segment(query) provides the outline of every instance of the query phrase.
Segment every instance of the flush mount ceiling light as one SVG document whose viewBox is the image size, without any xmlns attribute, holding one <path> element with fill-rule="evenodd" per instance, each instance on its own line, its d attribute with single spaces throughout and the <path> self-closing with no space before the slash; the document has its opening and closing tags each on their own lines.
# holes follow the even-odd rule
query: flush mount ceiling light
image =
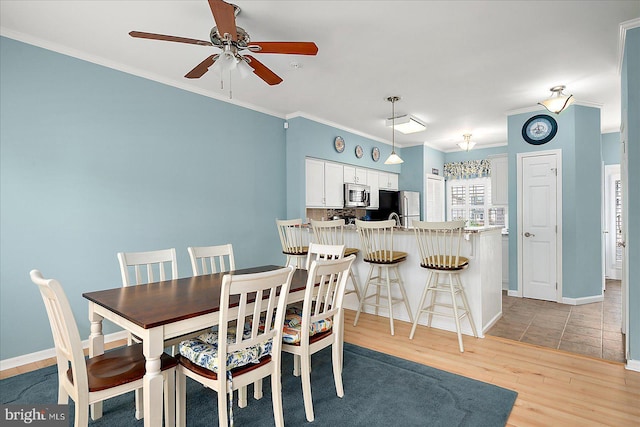
<svg viewBox="0 0 640 427">
<path fill-rule="evenodd" d="M 400 96 L 391 96 L 386 99 L 392 103 L 392 114 L 391 118 L 392 136 L 392 151 L 390 155 L 384 163 L 387 164 L 400 164 L 404 162 L 395 152 L 395 110 L 394 106 L 396 101 L 400 100 Z"/>
<path fill-rule="evenodd" d="M 464 141 L 457 144 L 462 150 L 468 151 L 474 147 L 476 143 L 471 141 L 470 142 L 471 134 L 465 134 L 463 135 Z"/>
<path fill-rule="evenodd" d="M 386 120 L 386 127 L 392 127 L 392 124 L 396 127 L 394 128 L 404 134 L 407 134 L 419 132 L 426 130 L 426 125 L 413 116 L 409 115 L 401 115 L 403 116 L 393 117 Z"/>
<path fill-rule="evenodd" d="M 567 95 L 562 92 L 566 87 L 562 85 L 551 87 L 552 95 L 547 99 L 537 104 L 544 106 L 548 111 L 557 114 L 561 112 L 574 102 L 575 100 L 572 95 Z"/>
</svg>

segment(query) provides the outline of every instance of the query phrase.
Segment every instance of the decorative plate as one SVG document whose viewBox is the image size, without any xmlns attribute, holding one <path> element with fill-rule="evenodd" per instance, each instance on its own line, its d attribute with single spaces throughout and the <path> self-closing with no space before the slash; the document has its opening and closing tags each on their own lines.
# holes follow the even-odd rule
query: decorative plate
<svg viewBox="0 0 640 427">
<path fill-rule="evenodd" d="M 377 162 L 379 160 L 380 156 L 380 152 L 377 146 L 372 149 L 372 153 L 371 153 L 373 161 Z"/>
<path fill-rule="evenodd" d="M 362 158 L 364 153 L 363 148 L 359 145 L 358 144 L 355 148 L 355 154 L 357 158 Z"/>
<path fill-rule="evenodd" d="M 341 136 L 337 136 L 334 141 L 334 146 L 336 150 L 338 153 L 342 153 L 343 152 L 345 148 L 345 144 L 344 140 Z"/>
<path fill-rule="evenodd" d="M 528 143 L 534 145 L 541 145 L 551 141 L 557 132 L 557 123 L 555 119 L 548 115 L 543 114 L 531 117 L 530 119 L 526 121 L 522 128 L 522 138 Z"/>
</svg>

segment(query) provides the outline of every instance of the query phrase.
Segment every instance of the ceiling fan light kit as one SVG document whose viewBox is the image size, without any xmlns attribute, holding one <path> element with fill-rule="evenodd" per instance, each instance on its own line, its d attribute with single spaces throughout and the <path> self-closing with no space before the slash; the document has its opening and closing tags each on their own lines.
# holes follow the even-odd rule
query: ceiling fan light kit
<svg viewBox="0 0 640 427">
<path fill-rule="evenodd" d="M 386 126 L 389 127 L 395 126 L 395 130 L 396 130 L 404 134 L 409 134 L 419 132 L 426 130 L 427 126 L 415 117 L 411 115 L 402 115 L 396 117 L 390 118 L 386 120 Z"/>
<path fill-rule="evenodd" d="M 395 152 L 395 102 L 400 100 L 400 96 L 391 96 L 387 98 L 387 101 L 391 102 L 392 106 L 391 124 L 392 130 L 392 151 L 389 157 L 383 163 L 392 165 L 399 164 L 403 163 L 403 161 Z"/>
<path fill-rule="evenodd" d="M 276 85 L 284 81 L 278 75 L 252 56 L 241 53 L 245 50 L 252 53 L 261 54 L 267 53 L 280 54 L 317 55 L 318 47 L 312 42 L 252 42 L 248 33 L 243 28 L 236 26 L 236 17 L 240 12 L 240 7 L 220 0 L 207 0 L 216 25 L 209 31 L 210 41 L 200 40 L 182 37 L 135 31 L 130 31 L 129 36 L 136 38 L 141 38 L 217 47 L 223 51 L 218 54 L 214 54 L 208 57 L 185 75 L 186 78 L 194 79 L 202 77 L 210 68 L 221 74 L 237 69 L 243 78 L 252 73 L 256 75 L 269 85 Z"/>
<path fill-rule="evenodd" d="M 575 98 L 571 95 L 567 95 L 562 92 L 567 87 L 563 85 L 559 85 L 551 88 L 550 91 L 552 92 L 551 96 L 547 99 L 538 103 L 540 105 L 544 106 L 548 111 L 553 113 L 558 114 L 567 108 L 567 107 L 575 102 Z"/>
</svg>

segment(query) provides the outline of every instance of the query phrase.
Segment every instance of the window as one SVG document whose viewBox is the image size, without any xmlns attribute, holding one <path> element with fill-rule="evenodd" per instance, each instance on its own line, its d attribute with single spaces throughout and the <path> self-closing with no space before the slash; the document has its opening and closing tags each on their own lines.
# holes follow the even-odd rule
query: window
<svg viewBox="0 0 640 427">
<path fill-rule="evenodd" d="M 447 181 L 447 211 L 449 220 L 461 220 L 469 221 L 469 226 L 476 226 L 495 225 L 506 227 L 507 221 L 507 208 L 503 206 L 492 206 L 491 201 L 491 187 L 490 178 L 461 179 L 451 179 Z"/>
</svg>

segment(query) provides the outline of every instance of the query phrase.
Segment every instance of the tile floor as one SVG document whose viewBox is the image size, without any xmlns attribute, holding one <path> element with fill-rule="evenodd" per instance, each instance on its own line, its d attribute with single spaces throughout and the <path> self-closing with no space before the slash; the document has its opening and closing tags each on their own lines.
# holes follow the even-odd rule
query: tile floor
<svg viewBox="0 0 640 427">
<path fill-rule="evenodd" d="M 621 300 L 620 281 L 607 280 L 604 302 L 594 303 L 575 306 L 524 298 L 510 297 L 503 293 L 503 316 L 486 334 L 514 340 L 620 362 L 624 362 L 624 340 L 621 331 Z"/>
</svg>

